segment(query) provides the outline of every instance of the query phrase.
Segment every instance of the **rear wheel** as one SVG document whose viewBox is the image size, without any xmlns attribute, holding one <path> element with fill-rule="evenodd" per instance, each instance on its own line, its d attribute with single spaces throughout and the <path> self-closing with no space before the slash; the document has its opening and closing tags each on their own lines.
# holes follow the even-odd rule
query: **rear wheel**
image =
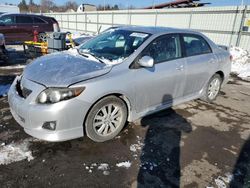
<svg viewBox="0 0 250 188">
<path fill-rule="evenodd" d="M 117 97 L 113 96 L 109 96 L 102 99 L 95 104 L 92 108 L 88 114 L 85 124 L 86 132 L 88 137 L 94 141 L 99 142 L 103 142 L 111 139 L 118 135 L 119 133 L 123 128 L 126 122 L 127 118 L 127 109 L 126 105 L 123 100 Z"/>
<path fill-rule="evenodd" d="M 207 85 L 206 90 L 202 98 L 201 99 L 205 101 L 210 103 L 214 101 L 218 95 L 220 91 L 222 82 L 222 79 L 220 75 L 218 74 L 216 74 L 212 76 Z"/>
<path fill-rule="evenodd" d="M 46 33 L 40 33 L 39 32 L 38 37 L 39 42 L 46 42 L 47 41 L 47 37 Z"/>
</svg>

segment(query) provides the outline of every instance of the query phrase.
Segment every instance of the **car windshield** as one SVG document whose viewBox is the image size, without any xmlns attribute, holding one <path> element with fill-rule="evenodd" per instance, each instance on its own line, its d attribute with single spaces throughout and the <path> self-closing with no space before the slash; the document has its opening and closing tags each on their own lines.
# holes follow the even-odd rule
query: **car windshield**
<svg viewBox="0 0 250 188">
<path fill-rule="evenodd" d="M 119 29 L 112 29 L 103 33 L 81 45 L 79 48 L 79 53 L 83 55 L 87 55 L 89 54 L 107 64 L 116 64 L 120 63 L 134 52 L 150 35 L 151 34 L 146 33 L 131 31 Z"/>
</svg>

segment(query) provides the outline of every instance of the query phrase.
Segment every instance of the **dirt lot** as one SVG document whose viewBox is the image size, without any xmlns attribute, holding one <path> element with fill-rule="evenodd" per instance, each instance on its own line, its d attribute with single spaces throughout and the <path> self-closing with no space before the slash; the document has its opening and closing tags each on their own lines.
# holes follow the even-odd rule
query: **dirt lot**
<svg viewBox="0 0 250 188">
<path fill-rule="evenodd" d="M 17 146 L 26 152 L 27 159 L 18 158 L 0 165 L 0 181 L 1 187 L 119 187 L 208 187 L 217 187 L 221 188 L 228 187 L 250 187 L 250 83 L 240 81 L 232 78 L 223 90 L 214 104 L 208 104 L 198 100 L 189 102 L 144 118 L 128 125 L 119 136 L 112 140 L 104 143 L 94 143 L 86 137 L 61 143 L 51 143 L 34 139 L 27 135 L 11 116 L 6 97 L 0 97 L 0 162 L 2 153 L 6 155 L 6 151 L 10 151 L 7 157 L 11 158 L 19 153 L 12 152 Z M 6 74 L 6 70 L 0 68 L 0 85 L 10 84 L 14 77 Z M 7 72 L 13 76 L 20 72 L 19 68 Z"/>
</svg>

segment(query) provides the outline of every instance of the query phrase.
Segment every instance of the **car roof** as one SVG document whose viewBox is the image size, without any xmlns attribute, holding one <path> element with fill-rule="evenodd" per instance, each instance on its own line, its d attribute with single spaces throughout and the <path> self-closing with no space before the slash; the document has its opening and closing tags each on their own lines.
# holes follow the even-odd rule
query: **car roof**
<svg viewBox="0 0 250 188">
<path fill-rule="evenodd" d="M 41 17 L 50 18 L 50 17 L 42 15 L 35 14 L 23 13 L 4 13 L 0 15 L 0 17 L 3 16 L 8 15 L 19 16 L 17 15 L 30 16 L 34 16 Z"/>
<path fill-rule="evenodd" d="M 137 32 L 141 32 L 145 33 L 154 34 L 171 33 L 176 33 L 174 32 L 183 33 L 188 33 L 199 34 L 199 32 L 188 29 L 181 29 L 168 27 L 152 26 L 120 26 L 119 28 L 119 25 L 117 29 L 133 31 Z"/>
</svg>

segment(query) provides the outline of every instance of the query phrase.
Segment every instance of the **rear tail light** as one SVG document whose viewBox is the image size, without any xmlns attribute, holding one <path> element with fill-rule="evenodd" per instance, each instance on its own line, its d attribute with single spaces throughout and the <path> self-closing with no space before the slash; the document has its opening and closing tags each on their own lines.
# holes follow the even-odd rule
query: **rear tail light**
<svg viewBox="0 0 250 188">
<path fill-rule="evenodd" d="M 53 31 L 55 32 L 59 32 L 60 31 L 58 23 L 53 23 Z"/>
</svg>

